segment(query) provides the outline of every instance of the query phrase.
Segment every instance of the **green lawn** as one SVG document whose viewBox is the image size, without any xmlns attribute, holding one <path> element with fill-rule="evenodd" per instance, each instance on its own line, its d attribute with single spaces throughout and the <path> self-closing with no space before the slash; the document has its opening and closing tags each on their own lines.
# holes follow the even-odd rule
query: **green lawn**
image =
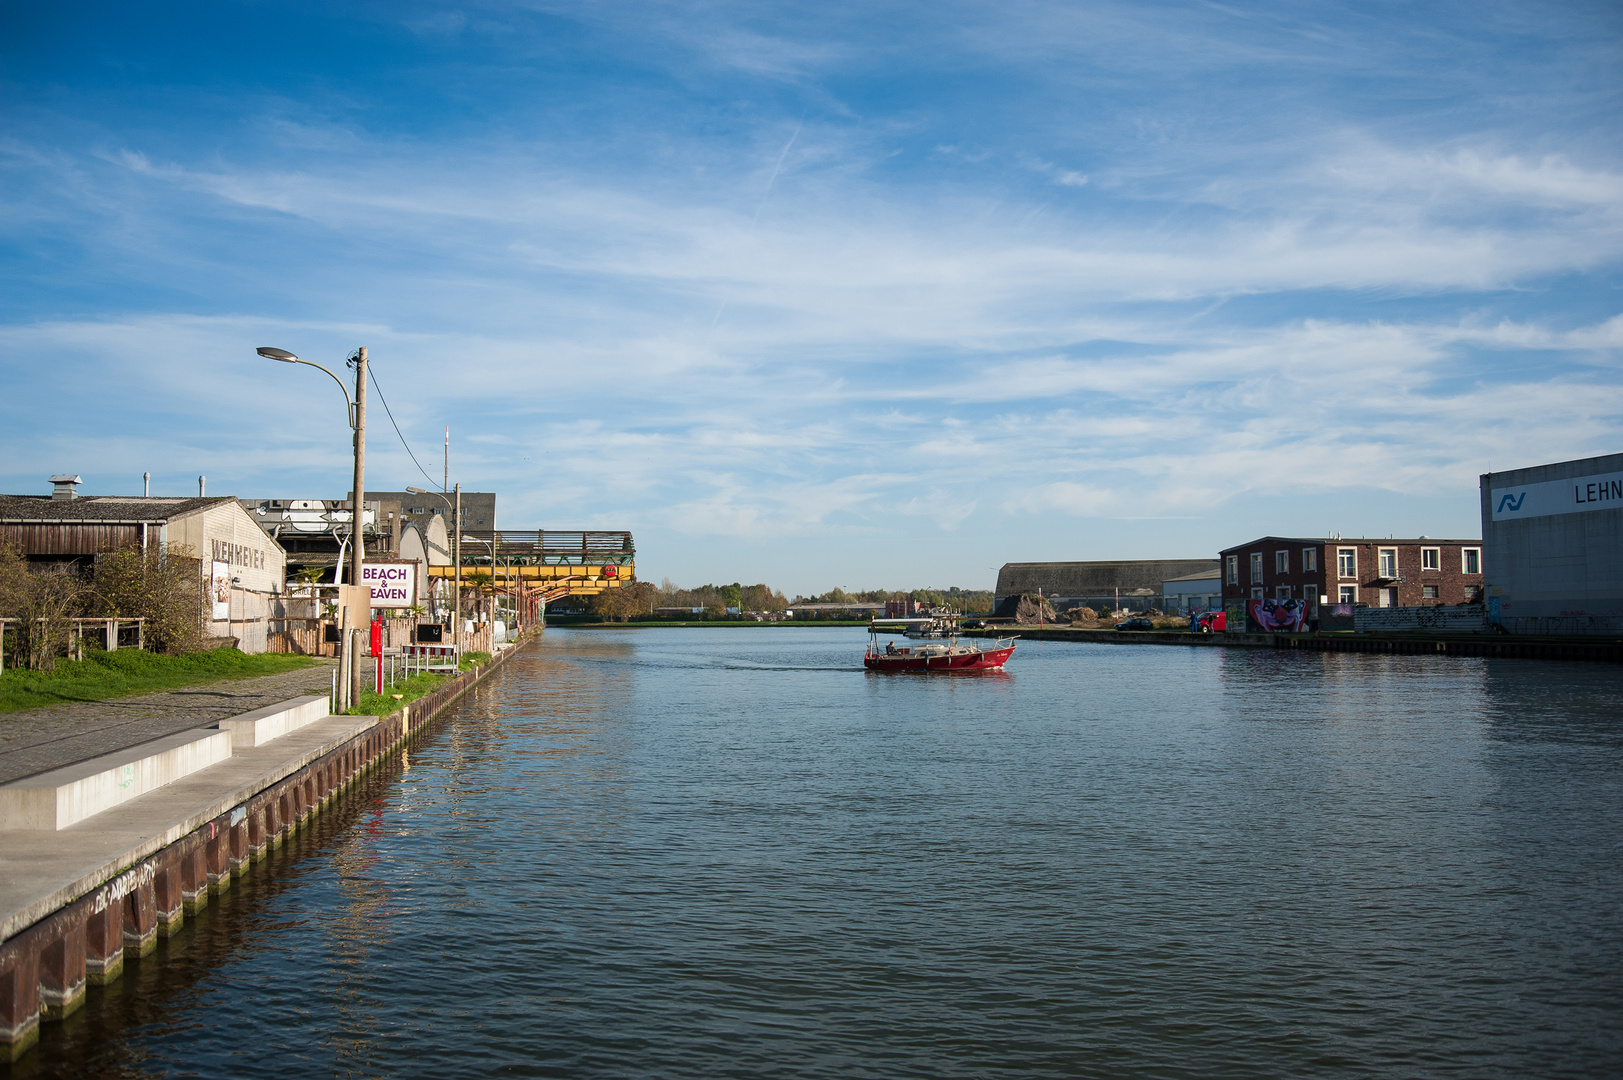
<svg viewBox="0 0 1623 1080">
<path fill-rule="evenodd" d="M 397 677 L 392 687 L 386 684 L 382 695 L 363 688 L 359 702 L 348 710 L 348 714 L 385 716 L 439 688 L 449 676 L 422 672 L 407 678 Z M 467 652 L 461 657 L 460 671 L 472 670 L 489 662 L 492 655 L 482 652 Z M 370 675 L 366 678 L 370 686 Z"/>
<path fill-rule="evenodd" d="M 84 661 L 60 661 L 55 671 L 7 670 L 0 676 L 0 712 L 10 712 L 69 702 L 96 701 L 115 697 L 187 687 L 219 681 L 283 673 L 319 663 L 314 657 L 285 654 L 244 654 L 234 649 L 220 649 L 179 656 L 160 655 L 133 649 L 124 649 L 113 652 L 91 652 Z"/>
</svg>

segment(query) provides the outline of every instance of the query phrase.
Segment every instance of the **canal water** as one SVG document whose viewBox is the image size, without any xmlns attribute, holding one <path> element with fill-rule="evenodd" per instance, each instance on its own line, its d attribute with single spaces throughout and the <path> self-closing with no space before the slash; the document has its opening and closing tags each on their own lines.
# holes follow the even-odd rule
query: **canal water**
<svg viewBox="0 0 1623 1080">
<path fill-rule="evenodd" d="M 14 1073 L 44 1076 L 1026 1077 L 1616 1076 L 1623 1061 L 1623 670 L 1601 664 L 1050 643 L 1023 643 L 1003 676 L 870 675 L 861 670 L 862 631 L 812 628 L 548 631 L 408 751 L 172 941 L 45 1039 Z"/>
</svg>

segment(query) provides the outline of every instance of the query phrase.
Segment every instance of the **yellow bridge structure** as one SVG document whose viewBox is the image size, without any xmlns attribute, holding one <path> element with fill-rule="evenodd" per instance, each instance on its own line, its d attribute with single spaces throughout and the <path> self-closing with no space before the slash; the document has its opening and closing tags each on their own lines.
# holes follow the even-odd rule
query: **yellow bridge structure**
<svg viewBox="0 0 1623 1080">
<path fill-rule="evenodd" d="M 487 575 L 493 589 L 535 596 L 549 602 L 567 595 L 594 595 L 635 582 L 635 549 L 631 533 L 622 531 L 464 530 L 462 536 L 460 559 L 462 581 L 467 585 L 470 574 Z M 457 577 L 457 565 L 429 566 L 429 577 L 449 579 Z"/>
</svg>

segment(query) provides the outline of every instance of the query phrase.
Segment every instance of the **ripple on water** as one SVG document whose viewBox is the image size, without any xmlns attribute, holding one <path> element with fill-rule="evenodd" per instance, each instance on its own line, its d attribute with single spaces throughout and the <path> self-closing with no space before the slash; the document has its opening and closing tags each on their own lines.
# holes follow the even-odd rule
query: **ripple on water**
<svg viewBox="0 0 1623 1080">
<path fill-rule="evenodd" d="M 1617 668 L 1574 664 L 1025 642 L 1004 677 L 880 676 L 860 671 L 861 630 L 800 629 L 553 631 L 464 701 L 392 771 L 377 777 L 147 963 L 47 1037 L 17 1073 L 43 1075 L 995 1076 L 1606 1075 L 1623 1059 L 1623 873 Z"/>
</svg>

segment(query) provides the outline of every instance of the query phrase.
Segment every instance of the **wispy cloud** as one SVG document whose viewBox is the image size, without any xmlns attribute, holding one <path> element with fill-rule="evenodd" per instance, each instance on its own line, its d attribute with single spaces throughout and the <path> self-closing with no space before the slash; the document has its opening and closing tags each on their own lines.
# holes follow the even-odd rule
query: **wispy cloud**
<svg viewBox="0 0 1623 1080">
<path fill-rule="evenodd" d="M 0 145 L 9 282 L 0 329 L 9 488 L 29 491 L 48 473 L 111 461 L 107 490 L 143 471 L 252 493 L 331 494 L 345 482 L 335 389 L 255 362 L 252 347 L 272 343 L 336 361 L 365 341 L 403 429 L 425 451 L 451 423 L 458 478 L 500 492 L 504 523 L 634 527 L 654 577 L 737 578 L 711 561 L 747 550 L 786 589 L 822 588 L 836 566 L 863 565 L 877 582 L 988 584 L 987 561 L 1048 555 L 1209 554 L 1224 536 L 1321 526 L 1332 508 L 1388 532 L 1394 514 L 1442 514 L 1419 531 L 1471 532 L 1477 472 L 1623 446 L 1623 318 L 1615 296 L 1623 244 L 1623 154 L 1593 136 L 1596 117 L 1616 121 L 1623 88 L 1603 80 L 1606 40 L 1569 54 L 1591 87 L 1514 43 L 1543 31 L 1509 8 L 1383 25 L 1331 8 L 1029 4 L 881 8 L 533 4 L 400 7 L 365 80 L 330 75 L 317 55 L 292 56 L 274 87 L 221 85 L 206 100 L 159 83 L 113 98 L 88 65 L 57 93 L 23 92 Z M 373 435 L 373 474 L 406 483 L 415 471 L 389 432 Z M 1484 107 L 1485 56 L 1512 102 Z"/>
</svg>

